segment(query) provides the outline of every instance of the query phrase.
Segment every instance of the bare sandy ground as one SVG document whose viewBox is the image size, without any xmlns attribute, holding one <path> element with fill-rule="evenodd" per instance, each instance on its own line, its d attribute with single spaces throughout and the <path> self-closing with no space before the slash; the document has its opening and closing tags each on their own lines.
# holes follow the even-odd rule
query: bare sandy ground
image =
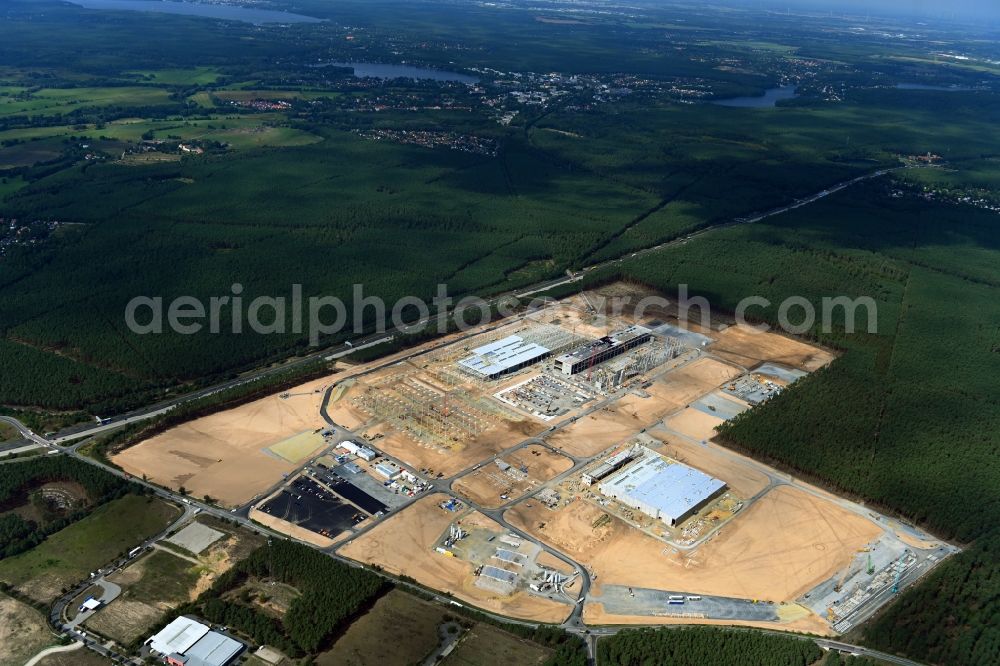
<svg viewBox="0 0 1000 666">
<path fill-rule="evenodd" d="M 6 596 L 0 596 L 0 664 L 22 664 L 29 658 L 45 647 L 56 642 L 45 623 L 44 616 L 29 606 Z"/>
<path fill-rule="evenodd" d="M 662 442 L 662 446 L 656 447 L 659 452 L 726 482 L 732 491 L 742 498 L 749 498 L 767 487 L 769 481 L 766 475 L 752 467 L 748 458 L 724 449 L 712 443 L 702 444 L 692 442 L 661 429 L 653 429 L 647 433 Z"/>
<path fill-rule="evenodd" d="M 748 327 L 742 326 L 731 326 L 716 334 L 717 341 L 709 347 L 712 353 L 738 364 L 750 368 L 763 361 L 772 361 L 811 372 L 830 363 L 834 357 L 830 352 L 803 342 L 785 337 L 776 333 L 759 333 Z"/>
<path fill-rule="evenodd" d="M 533 420 L 525 420 L 504 423 L 465 443 L 462 447 L 449 451 L 423 445 L 407 435 L 393 430 L 387 430 L 388 435 L 372 443 L 375 447 L 401 460 L 416 469 L 432 469 L 447 476 L 451 476 L 472 467 L 479 462 L 516 445 L 544 430 L 546 426 Z"/>
<path fill-rule="evenodd" d="M 554 452 L 543 446 L 533 444 L 500 458 L 516 469 L 528 468 L 528 479 L 516 481 L 503 473 L 494 463 L 485 464 L 480 468 L 460 478 L 453 486 L 455 490 L 480 505 L 493 508 L 519 497 L 538 485 L 571 468 L 573 464 L 571 459 Z M 507 494 L 509 499 L 501 499 L 501 494 Z"/>
<path fill-rule="evenodd" d="M 630 393 L 608 407 L 586 416 L 551 436 L 547 441 L 553 446 L 577 456 L 592 456 L 626 439 L 716 388 L 739 374 L 737 368 L 711 358 L 702 358 L 676 370 L 666 373 L 645 390 L 651 396 L 646 398 Z"/>
<path fill-rule="evenodd" d="M 575 572 L 574 568 L 560 559 L 545 551 L 541 551 L 536 558 L 536 563 L 562 573 L 569 575 Z"/>
<path fill-rule="evenodd" d="M 706 543 L 691 552 L 672 553 L 673 549 L 615 519 L 595 530 L 592 523 L 604 512 L 581 500 L 553 512 L 535 503 L 528 509 L 523 503 L 506 512 L 507 520 L 560 549 L 599 573 L 594 592 L 604 583 L 776 601 L 791 601 L 851 563 L 854 553 L 882 532 L 875 524 L 832 503 L 787 485 L 774 489 L 743 512 Z"/>
<path fill-rule="evenodd" d="M 274 395 L 180 425 L 132 447 L 113 457 L 113 462 L 135 476 L 145 475 L 152 481 L 174 489 L 184 486 L 193 496 L 209 495 L 227 506 L 240 506 L 278 482 L 295 465 L 263 451 L 267 447 L 304 431 L 325 426 L 319 412 L 323 393 L 316 391 L 330 384 L 331 378 L 322 378 L 292 389 L 287 399 Z"/>
<path fill-rule="evenodd" d="M 615 410 L 596 412 L 583 417 L 569 426 L 562 429 L 546 440 L 552 446 L 575 456 L 591 456 L 621 442 L 641 429 L 642 425 L 633 419 L 622 415 Z"/>
<path fill-rule="evenodd" d="M 290 522 L 275 517 L 256 509 L 252 509 L 249 514 L 249 518 L 275 530 L 299 540 L 322 548 L 326 548 L 333 545 L 335 541 Z"/>
<path fill-rule="evenodd" d="M 460 559 L 443 555 L 433 550 L 438 539 L 459 515 L 442 509 L 438 505 L 448 497 L 442 494 L 434 494 L 418 501 L 401 512 L 391 516 L 370 531 L 339 549 L 339 554 L 361 562 L 380 565 L 386 570 L 397 575 L 406 575 L 431 588 L 452 594 L 455 598 L 488 610 L 517 618 L 545 622 L 561 622 L 570 614 L 569 606 L 518 592 L 511 596 L 504 596 L 476 587 L 473 564 Z M 471 513 L 462 518 L 464 524 L 469 522 L 502 532 L 501 527 L 481 514 Z"/>
<path fill-rule="evenodd" d="M 368 421 L 368 416 L 352 405 L 350 401 L 364 390 L 356 384 L 341 391 L 334 388 L 334 394 L 341 392 L 340 398 L 335 401 L 331 400 L 327 410 L 330 417 L 334 422 L 350 430 L 355 430 Z"/>
<path fill-rule="evenodd" d="M 582 619 L 589 625 L 612 625 L 617 624 L 644 625 L 690 624 L 724 626 L 746 626 L 814 634 L 828 636 L 836 634 L 824 620 L 808 610 L 796 605 L 796 609 L 802 611 L 789 619 L 783 619 L 777 622 L 744 621 L 676 618 L 659 616 L 639 615 L 620 615 L 608 613 L 600 602 L 585 603 Z"/>
<path fill-rule="evenodd" d="M 697 441 L 708 440 L 715 435 L 715 427 L 724 422 L 722 419 L 693 408 L 685 408 L 676 414 L 669 417 L 664 421 L 664 425 L 670 429 Z"/>
</svg>

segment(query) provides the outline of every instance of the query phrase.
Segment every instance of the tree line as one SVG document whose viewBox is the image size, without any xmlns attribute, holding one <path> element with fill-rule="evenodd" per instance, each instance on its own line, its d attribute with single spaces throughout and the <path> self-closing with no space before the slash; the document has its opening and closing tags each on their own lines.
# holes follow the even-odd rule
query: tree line
<svg viewBox="0 0 1000 666">
<path fill-rule="evenodd" d="M 810 666 L 819 660 L 824 654 L 812 640 L 766 634 L 754 631 L 729 630 L 710 627 L 693 627 L 684 629 L 667 628 L 651 629 L 626 629 L 613 636 L 601 639 L 597 645 L 598 662 L 610 666 L 730 666 Z"/>
</svg>

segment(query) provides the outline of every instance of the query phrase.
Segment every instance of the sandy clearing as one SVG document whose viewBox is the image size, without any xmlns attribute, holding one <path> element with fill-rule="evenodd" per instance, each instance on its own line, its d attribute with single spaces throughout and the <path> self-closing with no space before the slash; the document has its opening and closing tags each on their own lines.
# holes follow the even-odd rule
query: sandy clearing
<svg viewBox="0 0 1000 666">
<path fill-rule="evenodd" d="M 193 496 L 209 495 L 228 507 L 241 505 L 281 480 L 282 475 L 295 468 L 292 464 L 264 451 L 269 446 L 303 432 L 325 426 L 318 410 L 322 401 L 322 389 L 331 384 L 328 376 L 288 390 L 289 398 L 283 399 L 277 394 L 183 424 L 142 442 L 114 456 L 112 461 L 134 476 L 146 475 L 151 481 L 175 489 L 184 486 Z"/>
<path fill-rule="evenodd" d="M 643 429 L 657 422 L 665 416 L 683 408 L 693 401 L 740 374 L 737 368 L 717 360 L 709 358 L 700 358 L 687 365 L 666 373 L 645 390 L 651 397 L 641 397 L 631 392 L 609 406 L 583 417 L 549 437 L 547 441 L 551 445 L 575 456 L 591 456 L 621 442 Z"/>
<path fill-rule="evenodd" d="M 536 563 L 562 573 L 570 575 L 576 572 L 575 568 L 555 556 L 545 551 L 541 551 L 536 558 Z"/>
<path fill-rule="evenodd" d="M 454 490 L 480 505 L 490 508 L 499 506 L 528 492 L 533 488 L 567 470 L 573 466 L 572 460 L 541 445 L 532 444 L 500 458 L 516 469 L 528 468 L 528 479 L 516 480 L 505 474 L 494 464 L 488 464 L 460 478 L 453 486 Z M 501 499 L 501 494 L 507 494 L 509 499 Z"/>
<path fill-rule="evenodd" d="M 0 595 L 0 664 L 20 664 L 43 648 L 57 641 L 46 625 L 44 617 L 37 611 L 26 604 L 9 597 Z"/>
<path fill-rule="evenodd" d="M 693 408 L 689 407 L 666 419 L 663 424 L 670 429 L 697 441 L 706 441 L 715 435 L 715 427 L 724 422 L 722 419 Z"/>
<path fill-rule="evenodd" d="M 334 422 L 350 430 L 356 430 L 365 424 L 369 419 L 367 415 L 352 405 L 351 400 L 360 395 L 364 388 L 355 383 L 343 392 L 339 399 L 328 404 L 327 413 Z M 345 380 L 350 383 L 355 380 Z"/>
<path fill-rule="evenodd" d="M 612 625 L 617 624 L 640 625 L 685 625 L 746 626 L 777 630 L 815 634 L 825 636 L 830 636 L 835 634 L 831 627 L 821 618 L 812 613 L 795 619 L 773 622 L 696 619 L 677 618 L 658 616 L 630 615 L 619 615 L 606 612 L 602 604 L 598 602 L 585 603 L 582 619 L 589 625 Z"/>
<path fill-rule="evenodd" d="M 448 477 L 470 468 L 484 459 L 506 450 L 543 431 L 546 425 L 531 420 L 502 423 L 459 447 L 448 451 L 422 444 L 404 433 L 387 429 L 386 436 L 373 442 L 375 447 L 401 460 L 414 469 L 431 469 Z"/>
<path fill-rule="evenodd" d="M 580 500 L 554 512 L 535 504 L 529 509 L 520 504 L 505 513 L 508 521 L 559 548 L 578 561 L 586 564 L 600 574 L 595 589 L 604 583 L 778 601 L 791 601 L 848 565 L 858 550 L 882 532 L 875 524 L 832 503 L 787 485 L 768 492 L 707 542 L 691 553 L 673 553 L 665 544 L 634 529 L 616 518 L 596 531 L 591 525 L 604 512 Z"/>
<path fill-rule="evenodd" d="M 771 332 L 759 333 L 750 327 L 734 325 L 716 334 L 717 341 L 709 347 L 712 353 L 738 364 L 750 368 L 764 361 L 772 361 L 811 372 L 828 364 L 834 359 L 833 354 L 823 349 Z"/>
<path fill-rule="evenodd" d="M 749 498 L 766 488 L 769 482 L 766 474 L 754 468 L 752 461 L 744 456 L 730 452 L 710 442 L 706 444 L 698 444 L 661 429 L 653 429 L 647 433 L 662 442 L 662 446 L 654 447 L 660 453 L 700 470 L 710 475 L 725 481 L 734 493 L 743 498 Z"/>
<path fill-rule="evenodd" d="M 402 511 L 390 516 L 370 531 L 339 549 L 337 553 L 357 561 L 382 566 L 385 570 L 398 575 L 406 575 L 431 588 L 452 594 L 455 598 L 491 611 L 518 618 L 546 622 L 561 622 L 570 614 L 569 606 L 519 592 L 507 597 L 476 587 L 473 564 L 457 558 L 445 556 L 434 551 L 434 545 L 453 520 L 459 519 L 461 515 L 439 508 L 439 503 L 447 499 L 446 495 L 434 494 L 416 502 Z M 463 524 L 469 523 L 503 531 L 499 525 L 482 515 L 472 512 L 461 517 Z"/>
<path fill-rule="evenodd" d="M 546 440 L 551 446 L 575 456 L 592 456 L 626 439 L 643 427 L 639 422 L 624 416 L 610 408 L 608 411 L 600 411 L 583 417 L 567 427 L 560 430 Z"/>
</svg>

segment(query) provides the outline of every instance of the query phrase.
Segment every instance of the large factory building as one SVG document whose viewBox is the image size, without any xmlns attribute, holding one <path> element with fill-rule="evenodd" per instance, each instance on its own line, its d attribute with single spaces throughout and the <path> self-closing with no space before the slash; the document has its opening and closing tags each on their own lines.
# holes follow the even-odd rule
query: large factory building
<svg viewBox="0 0 1000 666">
<path fill-rule="evenodd" d="M 652 331 L 642 326 L 634 325 L 604 337 L 594 342 L 588 343 L 556 358 L 554 362 L 555 369 L 565 375 L 570 376 L 586 370 L 590 367 L 615 357 L 650 340 L 652 335 Z"/>
<path fill-rule="evenodd" d="M 458 362 L 463 369 L 482 379 L 493 380 L 521 369 L 542 360 L 552 354 L 549 349 L 538 344 L 526 341 L 518 335 L 511 335 L 495 342 L 473 349 L 472 355 Z"/>
<path fill-rule="evenodd" d="M 726 490 L 725 483 L 683 464 L 671 461 L 651 451 L 647 451 L 642 459 L 599 484 L 600 492 L 671 526 L 675 527 L 694 514 Z"/>
</svg>

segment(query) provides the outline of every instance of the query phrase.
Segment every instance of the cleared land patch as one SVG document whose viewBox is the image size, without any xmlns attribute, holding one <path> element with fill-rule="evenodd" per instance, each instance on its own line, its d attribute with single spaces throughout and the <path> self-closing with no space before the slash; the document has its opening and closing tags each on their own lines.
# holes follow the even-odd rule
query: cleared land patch
<svg viewBox="0 0 1000 666">
<path fill-rule="evenodd" d="M 540 484 L 551 479 L 572 467 L 572 460 L 554 452 L 543 446 L 532 444 L 498 459 L 506 468 L 493 463 L 487 464 L 459 479 L 453 486 L 455 490 L 481 505 L 488 507 L 497 507 L 524 494 Z"/>
<path fill-rule="evenodd" d="M 175 544 L 196 555 L 201 553 L 204 550 L 223 537 L 225 534 L 197 522 L 188 525 L 170 537 L 165 541 Z"/>
<path fill-rule="evenodd" d="M 838 506 L 835 502 L 787 485 L 771 490 L 706 543 L 691 551 L 678 551 L 614 518 L 598 520 L 604 513 L 600 508 L 579 500 L 552 512 L 536 503 L 530 508 L 520 504 L 506 512 L 505 517 L 516 525 L 564 551 L 599 574 L 595 594 L 605 584 L 685 590 L 694 593 L 789 602 L 850 564 L 856 552 L 882 532 L 869 520 Z"/>
<path fill-rule="evenodd" d="M 325 425 L 319 413 L 323 390 L 329 383 L 330 379 L 319 379 L 293 389 L 186 423 L 129 448 L 113 457 L 113 462 L 136 476 L 146 475 L 152 481 L 176 489 L 182 486 L 196 496 L 209 495 L 227 506 L 239 506 L 273 485 L 294 468 L 293 464 L 268 454 L 264 449 L 306 430 L 312 431 Z"/>
<path fill-rule="evenodd" d="M 32 656 L 46 647 L 55 643 L 55 638 L 48 629 L 45 618 L 33 608 L 10 597 L 0 594 L 0 664 L 7 666 L 19 666 Z"/>
<path fill-rule="evenodd" d="M 456 557 L 450 557 L 433 550 L 441 537 L 458 515 L 442 508 L 438 505 L 447 499 L 446 495 L 436 494 L 424 498 L 383 521 L 375 528 L 344 546 L 337 552 L 360 562 L 376 564 L 395 574 L 409 576 L 426 586 L 449 593 L 457 598 L 485 609 L 514 617 L 546 622 L 561 622 L 570 613 L 567 605 L 528 595 L 520 591 L 510 595 L 502 595 L 476 586 L 473 564 Z M 492 525 L 495 530 L 501 531 L 501 527 L 475 512 L 462 515 L 463 524 L 474 522 L 483 526 Z"/>
<path fill-rule="evenodd" d="M 551 655 L 552 651 L 537 644 L 517 637 L 490 625 L 476 624 L 460 641 L 457 648 L 442 662 L 444 666 L 525 666 L 542 664 Z"/>
</svg>

